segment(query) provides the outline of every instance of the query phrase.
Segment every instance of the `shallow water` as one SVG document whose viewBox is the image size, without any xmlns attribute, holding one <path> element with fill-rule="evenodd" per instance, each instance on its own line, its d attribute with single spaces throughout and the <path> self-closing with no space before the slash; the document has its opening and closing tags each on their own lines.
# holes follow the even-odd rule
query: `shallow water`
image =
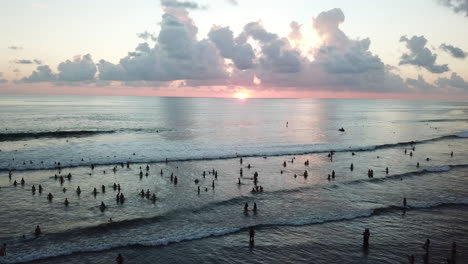
<svg viewBox="0 0 468 264">
<path fill-rule="evenodd" d="M 15 97 L 1 98 L 2 124 L 7 124 L 0 134 L 0 198 L 3 203 L 0 216 L 0 242 L 7 242 L 9 255 L 0 262 L 13 263 L 28 261 L 50 263 L 110 263 L 118 252 L 124 252 L 129 263 L 178 262 L 184 263 L 199 262 L 261 263 L 298 262 L 329 263 L 404 263 L 407 254 L 416 254 L 426 237 L 449 241 L 457 240 L 463 253 L 467 246 L 468 170 L 468 106 L 465 102 L 334 100 L 247 100 L 175 98 L 63 97 Z M 369 226 L 378 245 L 366 255 L 359 249 L 361 234 L 365 226 Z M 258 238 L 255 249 L 249 249 L 245 241 L 248 226 L 257 226 Z M 126 198 L 125 204 L 116 204 L 113 183 L 119 183 Z M 441 262 L 444 248 L 449 250 L 450 242 L 434 246 L 434 261 Z M 259 183 L 265 192 L 252 193 L 254 171 L 259 173 Z M 158 195 L 155 203 L 138 195 L 142 188 Z M 245 202 L 258 205 L 258 212 L 242 213 Z M 402 217 L 402 198 L 407 197 L 410 208 Z M 38 223 L 44 234 L 37 239 L 31 234 Z M 31 193 L 32 184 L 44 186 L 44 193 Z M 26 185 L 14 187 L 11 183 L 25 179 Z M 98 208 L 102 200 L 109 207 L 103 212 Z M 54 178 L 55 174 L 65 177 L 63 185 Z M 51 203 L 45 198 L 50 191 L 55 196 Z M 336 151 L 332 161 L 326 156 L 330 150 Z M 336 179 L 326 179 L 333 169 L 336 173 Z M 367 178 L 368 169 L 374 169 L 374 178 Z M 171 183 L 170 174 L 177 176 L 178 184 Z M 130 168 L 121 167 L 119 162 L 131 162 Z M 83 190 L 80 196 L 75 193 L 77 185 Z M 65 197 L 71 202 L 67 208 L 63 203 Z M 95 197 L 92 193 L 93 187 L 100 191 Z M 101 193 L 101 185 L 106 185 L 106 193 Z M 11 181 L 7 173 L 13 168 Z M 218 178 L 209 172 L 217 170 Z M 343 133 L 337 130 L 341 127 L 347 130 Z M 415 141 L 415 151 L 409 141 Z M 90 164 L 100 164 L 92 170 Z M 149 163 L 148 177 L 144 174 Z M 71 180 L 66 179 L 68 173 L 72 174 Z M 448 230 L 437 230 L 446 225 Z M 460 260 L 468 259 L 461 253 Z M 143 177 L 138 176 L 142 166 Z M 242 166 L 238 156 L 243 156 Z M 243 177 L 238 174 L 242 167 Z M 307 169 L 308 177 L 302 176 Z"/>
</svg>

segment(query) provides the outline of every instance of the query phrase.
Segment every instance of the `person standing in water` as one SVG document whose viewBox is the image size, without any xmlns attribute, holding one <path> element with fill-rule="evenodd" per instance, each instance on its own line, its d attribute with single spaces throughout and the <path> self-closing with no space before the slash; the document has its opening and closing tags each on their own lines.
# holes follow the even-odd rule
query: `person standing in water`
<svg viewBox="0 0 468 264">
<path fill-rule="evenodd" d="M 42 233 L 39 225 L 37 225 L 35 231 L 35 233 L 36 237 L 40 235 Z"/>
<path fill-rule="evenodd" d="M 254 243 L 255 231 L 253 227 L 251 227 L 253 226 L 249 227 L 249 241 L 250 245 L 253 245 Z"/>
<path fill-rule="evenodd" d="M 370 230 L 367 228 L 366 228 L 363 234 L 363 247 L 366 251 L 369 247 L 369 242 L 370 234 Z"/>
<path fill-rule="evenodd" d="M 119 264 L 123 264 L 124 262 L 123 256 L 119 253 L 116 259 L 116 263 Z"/>
</svg>

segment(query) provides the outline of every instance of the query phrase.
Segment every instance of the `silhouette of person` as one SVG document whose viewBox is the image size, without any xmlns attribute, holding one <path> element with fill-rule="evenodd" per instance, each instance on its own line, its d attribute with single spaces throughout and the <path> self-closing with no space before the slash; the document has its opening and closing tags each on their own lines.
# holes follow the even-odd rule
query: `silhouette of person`
<svg viewBox="0 0 468 264">
<path fill-rule="evenodd" d="M 368 228 L 366 228 L 363 234 L 363 247 L 364 249 L 368 249 L 369 245 L 370 231 Z"/>
</svg>

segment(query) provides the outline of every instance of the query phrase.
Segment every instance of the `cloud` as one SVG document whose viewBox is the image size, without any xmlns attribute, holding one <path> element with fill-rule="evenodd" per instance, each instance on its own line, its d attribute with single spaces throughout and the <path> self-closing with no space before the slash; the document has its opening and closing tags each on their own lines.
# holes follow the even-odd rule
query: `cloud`
<svg viewBox="0 0 468 264">
<path fill-rule="evenodd" d="M 15 50 L 22 50 L 23 48 L 19 46 L 9 46 L 8 49 Z"/>
<path fill-rule="evenodd" d="M 426 82 L 422 75 L 418 75 L 418 77 L 417 79 L 409 78 L 406 79 L 406 84 L 417 89 L 419 89 L 423 91 L 432 91 L 437 90 L 437 87 L 430 83 Z"/>
<path fill-rule="evenodd" d="M 147 31 L 145 31 L 141 33 L 137 33 L 137 37 L 142 39 L 146 41 L 149 40 L 156 41 L 157 39 L 157 37 L 153 34 Z"/>
<path fill-rule="evenodd" d="M 97 68 L 90 54 L 87 54 L 83 56 L 78 55 L 74 57 L 73 60 L 68 60 L 59 64 L 58 67 L 58 79 L 61 81 L 70 82 L 74 82 L 87 81 L 94 80 L 94 77 L 97 71 Z"/>
<path fill-rule="evenodd" d="M 468 0 L 438 0 L 441 4 L 451 9 L 456 13 L 461 13 L 467 17 L 468 17 Z"/>
<path fill-rule="evenodd" d="M 425 45 L 427 44 L 427 39 L 423 36 L 414 36 L 409 39 L 405 36 L 400 37 L 400 42 L 405 42 L 407 47 L 410 52 L 408 53 L 404 53 L 400 58 L 399 65 L 412 65 L 424 68 L 432 73 L 443 73 L 449 71 L 449 68 L 447 64 L 440 65 L 436 64 L 437 54 L 433 54 Z"/>
<path fill-rule="evenodd" d="M 102 59 L 98 66 L 100 79 L 109 80 L 132 81 L 170 81 L 190 79 L 198 80 L 203 79 L 223 79 L 227 77 L 222 56 L 214 43 L 206 39 L 201 40 L 197 40 L 196 35 L 198 30 L 193 21 L 185 10 L 177 9 L 166 9 L 165 13 L 163 14 L 160 31 L 154 46 L 150 47 L 148 43 L 140 43 L 134 52 L 121 59 L 118 64 L 113 64 Z"/>
<path fill-rule="evenodd" d="M 437 79 L 435 83 L 439 86 L 443 88 L 449 87 L 462 89 L 463 90 L 468 91 L 468 82 L 466 81 L 460 76 L 457 73 L 453 72 L 450 78 L 442 77 Z"/>
<path fill-rule="evenodd" d="M 302 39 L 302 35 L 301 30 L 302 25 L 295 21 L 292 21 L 290 24 L 291 31 L 288 36 L 289 39 L 292 40 L 300 40 Z"/>
<path fill-rule="evenodd" d="M 465 59 L 468 55 L 468 53 L 457 47 L 443 43 L 442 45 L 441 43 L 440 49 L 441 49 L 447 52 L 453 56 L 455 58 Z"/>
<path fill-rule="evenodd" d="M 238 1 L 236 0 L 227 0 L 225 1 L 232 5 L 237 6 L 238 5 Z"/>
<path fill-rule="evenodd" d="M 287 38 L 280 38 L 277 34 L 271 33 L 264 29 L 260 22 L 250 22 L 244 26 L 244 30 L 237 40 L 240 43 L 246 43 L 247 39 L 250 38 L 257 41 L 261 48 L 261 53 L 258 60 L 262 70 L 279 73 L 288 73 L 299 72 L 302 68 L 303 58 L 298 50 L 292 48 Z"/>
<path fill-rule="evenodd" d="M 413 92 L 418 89 L 407 89 L 416 87 L 421 90 L 425 86 L 431 88 L 423 78 L 403 80 L 396 72 L 394 67 L 384 64 L 380 57 L 370 51 L 371 40 L 367 38 L 354 39 L 346 35 L 339 26 L 346 20 L 341 9 L 333 9 L 320 13 L 313 20 L 313 27 L 320 39 L 319 46 L 296 45 L 302 41 L 301 23 L 297 22 L 290 23 L 291 33 L 284 37 L 269 31 L 258 21 L 247 23 L 237 35 L 227 26 L 213 26 L 205 38 L 198 36 L 198 29 L 185 7 L 165 7 L 157 35 L 146 32 L 137 35 L 144 40 L 115 63 L 102 59 L 95 64 L 90 54 L 79 56 L 58 64 L 57 73 L 53 73 L 48 65 L 39 66 L 29 77 L 23 78 L 21 82 L 43 82 L 66 83 L 94 82 L 109 83 L 113 81 L 121 82 L 123 86 L 140 87 L 169 87 L 174 90 L 186 87 L 199 87 L 200 91 L 208 87 L 244 87 L 248 89 L 291 89 L 309 91 Z M 436 55 L 431 53 L 425 46 L 427 41 L 422 37 L 414 41 L 403 37 L 410 50 L 406 63 L 417 62 L 434 71 L 443 65 L 435 64 Z"/>
<path fill-rule="evenodd" d="M 32 60 L 26 59 L 19 59 L 18 61 L 18 59 L 13 62 L 16 64 L 24 64 L 26 65 L 30 64 L 34 64 L 41 65 L 42 63 L 42 61 L 36 59 Z"/>
<path fill-rule="evenodd" d="M 35 71 L 33 71 L 31 75 L 20 80 L 19 82 L 29 83 L 38 82 L 53 82 L 57 80 L 57 75 L 53 73 L 49 66 L 47 65 L 42 65 L 37 67 Z"/>
<path fill-rule="evenodd" d="M 14 63 L 19 64 L 33 64 L 33 61 L 29 60 L 21 59 L 23 60 L 15 60 Z"/>
<path fill-rule="evenodd" d="M 228 58 L 232 60 L 237 68 L 243 70 L 252 68 L 254 65 L 255 54 L 253 49 L 251 45 L 247 43 L 235 43 L 233 32 L 227 27 L 213 27 L 208 34 L 209 39 L 214 42 L 216 46 L 219 50 L 221 54 L 224 58 Z"/>
<path fill-rule="evenodd" d="M 338 26 L 344 22 L 345 17 L 341 9 L 334 9 L 320 13 L 314 21 L 314 28 L 324 42 L 322 46 L 318 48 L 315 54 L 315 61 L 324 67 L 325 70 L 330 73 L 363 73 L 371 71 L 385 71 L 385 66 L 378 56 L 372 54 L 369 50 L 371 42 L 369 38 L 358 40 L 351 40 Z"/>
<path fill-rule="evenodd" d="M 194 9 L 192 10 L 201 9 L 206 9 L 206 7 L 202 6 L 201 6 L 195 2 L 189 1 L 168 0 L 167 0 L 160 0 L 162 6 L 172 8 L 173 8 Z"/>
</svg>

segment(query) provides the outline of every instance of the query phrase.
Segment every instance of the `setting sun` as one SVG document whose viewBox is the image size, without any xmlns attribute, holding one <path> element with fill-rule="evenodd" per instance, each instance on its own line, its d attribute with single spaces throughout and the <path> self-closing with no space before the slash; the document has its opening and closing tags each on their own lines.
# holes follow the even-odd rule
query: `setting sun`
<svg viewBox="0 0 468 264">
<path fill-rule="evenodd" d="M 238 99 L 243 100 L 249 97 L 247 93 L 243 91 L 242 92 L 238 92 L 233 95 L 233 97 Z"/>
</svg>

